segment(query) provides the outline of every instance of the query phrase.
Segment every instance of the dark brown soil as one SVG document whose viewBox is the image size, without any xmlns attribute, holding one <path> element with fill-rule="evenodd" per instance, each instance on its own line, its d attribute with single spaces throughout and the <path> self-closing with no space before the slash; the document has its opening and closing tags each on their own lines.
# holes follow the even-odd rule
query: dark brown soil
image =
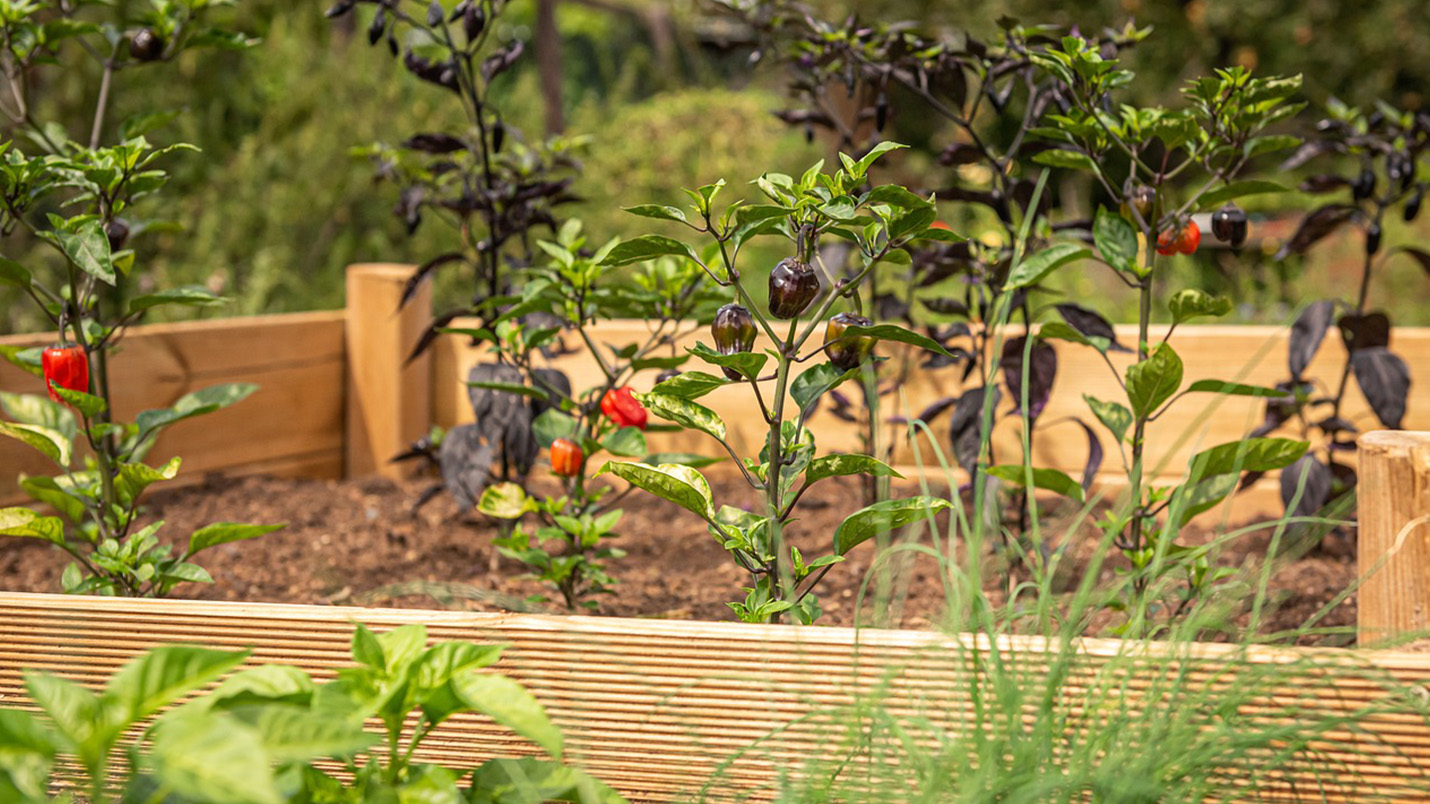
<svg viewBox="0 0 1430 804">
<path fill-rule="evenodd" d="M 415 512 L 411 508 L 426 481 L 399 484 L 379 479 L 338 481 L 213 477 L 199 486 L 156 494 L 148 501 L 149 515 L 167 522 L 161 534 L 177 540 L 203 524 L 220 521 L 288 524 L 284 530 L 254 540 L 217 547 L 199 556 L 216 583 L 180 587 L 175 596 L 204 599 L 409 607 L 458 607 L 476 610 L 549 610 L 554 606 L 526 602 L 530 595 L 550 594 L 540 583 L 522 578 L 524 567 L 498 555 L 490 543 L 496 529 L 480 515 L 462 513 L 442 494 Z M 725 601 L 742 598 L 746 575 L 730 560 L 696 516 L 638 492 L 623 500 L 624 515 L 613 543 L 629 553 L 609 566 L 619 581 L 618 594 L 600 597 L 599 615 L 734 620 Z M 819 588 L 824 624 L 926 628 L 940 619 L 944 598 L 938 561 L 911 553 L 886 587 L 893 590 L 891 606 L 857 605 L 864 584 L 871 599 L 878 585 L 872 572 L 873 544 L 854 549 L 846 562 L 833 568 Z M 1263 630 L 1274 632 L 1298 627 L 1355 579 L 1353 552 L 1334 534 L 1319 548 L 1274 574 L 1271 598 L 1277 605 Z M 847 479 L 825 480 L 801 500 L 802 517 L 792 528 L 791 538 L 810 558 L 827 553 L 834 528 L 861 503 L 858 484 Z M 67 557 L 45 543 L 0 539 L 0 589 L 56 592 Z M 1249 535 L 1224 546 L 1217 563 L 1235 567 L 1256 563 L 1267 547 L 1267 535 Z M 715 482 L 715 500 L 726 505 L 756 502 L 748 487 L 734 479 Z M 1323 626 L 1347 626 L 1355 622 L 1352 596 L 1318 623 Z M 1097 537 L 1090 527 L 1077 553 L 1086 554 Z M 1067 527 L 1054 524 L 1047 532 L 1062 533 Z M 1208 538 L 1194 533 L 1189 541 Z"/>
</svg>

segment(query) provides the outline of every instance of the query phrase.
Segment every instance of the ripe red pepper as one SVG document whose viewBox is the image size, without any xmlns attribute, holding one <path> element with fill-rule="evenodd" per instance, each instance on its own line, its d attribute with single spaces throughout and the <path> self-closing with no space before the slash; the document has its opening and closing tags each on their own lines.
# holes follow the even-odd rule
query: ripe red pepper
<svg viewBox="0 0 1430 804">
<path fill-rule="evenodd" d="M 575 476 L 579 471 L 584 455 L 580 447 L 572 440 L 565 438 L 558 438 L 553 443 L 550 450 L 552 465 L 554 474 L 564 477 Z"/>
<path fill-rule="evenodd" d="M 51 399 L 58 402 L 63 401 L 51 383 L 70 390 L 89 393 L 89 366 L 86 352 L 81 345 L 56 345 L 43 350 L 41 358 L 43 374 L 47 390 Z"/>
<path fill-rule="evenodd" d="M 1178 253 L 1190 255 L 1196 251 L 1200 243 L 1201 235 L 1199 226 L 1194 221 L 1188 221 L 1184 227 L 1178 231 L 1165 230 L 1159 235 L 1156 248 L 1158 254 L 1167 255 Z"/>
<path fill-rule="evenodd" d="M 630 388 L 624 386 L 606 392 L 600 403 L 601 411 L 619 427 L 635 427 L 641 430 L 647 429 L 648 413 L 641 403 L 635 399 Z"/>
</svg>

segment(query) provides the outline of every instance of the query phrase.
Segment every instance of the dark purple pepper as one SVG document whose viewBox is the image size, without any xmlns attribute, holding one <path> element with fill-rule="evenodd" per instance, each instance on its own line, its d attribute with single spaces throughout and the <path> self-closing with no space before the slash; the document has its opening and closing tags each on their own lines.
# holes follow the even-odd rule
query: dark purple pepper
<svg viewBox="0 0 1430 804">
<path fill-rule="evenodd" d="M 1248 220 L 1245 212 L 1233 203 L 1229 202 L 1214 213 L 1211 220 L 1211 226 L 1214 236 L 1220 241 L 1229 243 L 1233 248 L 1241 246 L 1247 238 L 1248 232 Z"/>
<path fill-rule="evenodd" d="M 380 7 L 374 17 L 367 32 L 370 45 L 375 45 L 383 36 L 386 30 L 387 24 L 387 16 L 385 7 Z"/>
<path fill-rule="evenodd" d="M 428 7 L 427 16 L 427 26 L 434 27 L 441 25 L 444 15 L 444 11 L 441 0 L 432 0 Z"/>
<path fill-rule="evenodd" d="M 485 27 L 486 21 L 485 13 L 477 3 L 471 3 L 464 12 L 462 19 L 464 33 L 469 43 L 479 37 Z"/>
<path fill-rule="evenodd" d="M 1402 212 L 1404 221 L 1409 222 L 1413 221 L 1418 215 L 1420 210 L 1423 198 L 1424 188 L 1417 188 L 1415 193 L 1411 196 L 1404 207 Z"/>
<path fill-rule="evenodd" d="M 1365 249 L 1368 256 L 1373 256 L 1379 251 L 1381 242 L 1381 227 L 1379 222 L 1372 222 L 1366 229 Z"/>
<path fill-rule="evenodd" d="M 1370 197 L 1374 193 L 1376 182 L 1376 177 L 1371 167 L 1367 165 L 1358 176 L 1351 184 L 1353 199 L 1357 201 L 1363 200 Z"/>
<path fill-rule="evenodd" d="M 108 242 L 112 251 L 117 251 L 121 249 L 127 240 L 130 234 L 130 228 L 126 221 L 119 218 L 115 218 L 106 225 L 105 229 Z"/>
<path fill-rule="evenodd" d="M 754 321 L 748 309 L 738 304 L 732 303 L 724 306 L 717 311 L 710 330 L 715 343 L 716 351 L 723 355 L 729 355 L 753 350 L 757 330 Z M 721 368 L 727 378 L 736 382 L 744 378 L 740 373 L 728 367 Z"/>
<path fill-rule="evenodd" d="M 882 89 L 877 96 L 875 108 L 875 123 L 876 131 L 882 132 L 886 124 L 889 110 L 887 98 L 885 93 Z"/>
<path fill-rule="evenodd" d="M 820 283 L 817 275 L 812 266 L 792 257 L 780 261 L 770 273 L 768 288 L 770 310 L 771 314 L 780 319 L 791 319 L 797 317 L 808 308 L 820 291 Z"/>
<path fill-rule="evenodd" d="M 875 343 L 875 338 L 868 336 L 848 336 L 844 334 L 848 327 L 853 326 L 868 327 L 873 325 L 873 321 L 866 317 L 846 312 L 835 315 L 829 321 L 826 327 L 823 349 L 831 364 L 844 371 L 848 371 L 860 365 L 869 358 Z"/>
<path fill-rule="evenodd" d="M 135 33 L 130 41 L 130 55 L 138 61 L 150 62 L 159 59 L 163 54 L 165 43 L 162 37 L 150 28 L 144 28 Z"/>
<path fill-rule="evenodd" d="M 492 149 L 493 153 L 500 153 L 504 144 L 505 130 L 504 125 L 499 118 L 493 124 L 491 137 L 492 141 Z"/>
<path fill-rule="evenodd" d="M 683 373 L 677 369 L 668 369 L 661 372 L 656 376 L 655 381 L 657 385 L 679 376 Z"/>
</svg>

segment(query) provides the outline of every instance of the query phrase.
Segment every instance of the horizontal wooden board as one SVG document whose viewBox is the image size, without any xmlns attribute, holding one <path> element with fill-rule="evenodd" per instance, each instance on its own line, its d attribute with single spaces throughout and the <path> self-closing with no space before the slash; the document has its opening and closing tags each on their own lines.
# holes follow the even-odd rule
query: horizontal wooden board
<svg viewBox="0 0 1430 804">
<path fill-rule="evenodd" d="M 23 694 L 22 670 L 47 670 L 97 687 L 123 662 L 160 642 L 185 641 L 225 649 L 252 648 L 251 662 L 293 663 L 324 679 L 346 664 L 353 623 L 362 622 L 380 630 L 411 622 L 425 622 L 431 638 L 503 643 L 509 646 L 499 668 L 529 687 L 568 736 L 569 756 L 637 802 L 679 801 L 709 782 L 716 801 L 764 799 L 780 774 L 800 774 L 808 761 L 834 759 L 843 733 L 828 727 L 841 709 L 887 689 L 879 700 L 884 711 L 905 718 L 922 717 L 951 734 L 967 728 L 973 717 L 969 689 L 979 678 L 972 658 L 996 653 L 1033 684 L 1052 662 L 1056 645 L 1035 637 L 958 638 L 920 632 L 597 618 L 179 601 L 128 600 L 0 593 L 0 700 L 15 704 Z M 1290 725 L 1406 698 L 1430 681 L 1430 654 L 1257 649 L 1244 653 L 1225 645 L 1189 646 L 1173 655 L 1158 645 L 1087 639 L 1077 644 L 1069 675 L 1057 693 L 1070 702 L 1074 726 L 1081 710 L 1094 717 L 1107 684 L 1119 695 L 1157 699 L 1176 690 L 1190 695 L 1262 678 L 1243 712 Z M 1430 764 L 1430 733 L 1422 707 L 1407 704 L 1383 708 L 1316 742 L 1317 752 L 1266 798 L 1277 800 L 1333 801 L 1424 800 Z M 433 734 L 420 758 L 468 768 L 486 758 L 533 750 L 485 720 L 459 717 Z M 1258 676 L 1254 668 L 1282 667 L 1284 675 Z M 1255 770 L 1251 767 L 1227 769 L 1242 776 Z M 1103 668 L 1117 656 L 1116 672 Z"/>
<path fill-rule="evenodd" d="M 111 359 L 111 393 L 118 419 L 130 419 L 141 410 L 167 406 L 186 393 L 220 383 L 251 382 L 261 386 L 252 396 L 227 410 L 178 423 L 165 432 L 149 456 L 151 464 L 182 456 L 180 481 L 195 482 L 208 472 L 225 471 L 248 474 L 266 470 L 331 477 L 340 476 L 343 447 L 345 352 L 343 340 L 345 312 L 330 311 L 134 327 L 128 331 Z M 0 442 L 0 505 L 24 501 L 16 485 L 17 475 L 51 472 L 52 463 L 17 442 L 7 439 Z M 0 390 L 25 393 L 44 393 L 40 379 L 0 361 Z M 0 344 L 28 347 L 52 343 L 52 335 L 32 334 L 2 338 Z"/>
<path fill-rule="evenodd" d="M 1059 367 L 1051 400 L 1040 419 L 1033 443 L 1034 464 L 1081 476 L 1088 454 L 1087 434 L 1073 419 L 1092 425 L 1107 452 L 1098 479 L 1112 494 L 1121 489 L 1115 479 L 1124 473 L 1110 436 L 1096 421 L 1082 398 L 1084 394 L 1104 400 L 1126 399 L 1118 380 L 1132 360 L 1130 353 L 1111 353 L 1111 363 L 1117 373 L 1091 348 L 1054 341 Z M 1214 379 L 1269 386 L 1288 377 L 1286 328 L 1263 326 L 1187 326 L 1178 327 L 1171 342 L 1185 364 L 1184 386 L 1198 379 Z M 1196 451 L 1240 438 L 1262 422 L 1265 404 L 1258 399 L 1199 393 L 1186 395 L 1148 430 L 1148 469 L 1161 481 L 1175 481 Z M 914 418 L 934 401 L 964 392 L 960 367 L 923 370 L 921 356 L 898 344 L 882 344 L 877 351 L 890 357 L 889 368 L 907 367 L 907 379 L 895 394 L 883 398 L 882 416 Z M 472 419 L 460 379 L 485 353 L 450 335 L 439 344 L 434 369 L 434 420 L 445 427 Z M 729 431 L 729 439 L 741 455 L 757 454 L 766 430 L 748 386 L 730 384 L 699 400 L 722 416 Z M 1403 426 L 1407 429 L 1430 429 L 1430 383 L 1414 381 L 1430 363 L 1430 328 L 1396 328 L 1390 346 L 1409 364 L 1413 381 Z M 862 450 L 862 429 L 831 416 L 827 402 L 809 423 L 822 450 L 841 452 Z M 1321 391 L 1338 387 L 1346 353 L 1334 331 L 1329 333 L 1305 375 Z M 885 434 L 895 442 L 890 462 L 905 468 L 922 465 L 939 475 L 935 445 L 922 436 L 916 453 L 904 427 L 891 424 Z M 723 454 L 713 440 L 699 433 L 651 434 L 651 450 Z M 547 362 L 568 373 L 577 389 L 597 384 L 601 374 L 582 350 Z M 648 332 L 645 322 L 603 322 L 591 332 L 594 342 L 620 345 L 640 340 Z M 1019 423 L 1010 416 L 995 430 L 994 455 L 999 462 L 1016 462 L 1021 453 Z M 1353 378 L 1349 382 L 1344 416 L 1366 431 L 1381 429 Z M 1280 505 L 1274 476 L 1240 499 L 1245 513 L 1271 512 Z M 946 411 L 929 428 L 938 436 L 937 450 L 947 454 L 949 415 Z M 1135 325 L 1116 328 L 1121 342 L 1134 345 L 1137 335 Z M 649 390 L 655 372 L 644 372 L 633 385 L 638 390 Z M 1305 435 L 1292 423 L 1272 434 L 1299 438 Z M 858 405 L 863 395 L 851 384 L 840 390 Z M 682 348 L 710 338 L 703 331 L 682 341 Z M 1000 412 L 1012 408 L 1011 395 L 1004 389 Z M 1166 335 L 1166 326 L 1151 330 L 1154 343 Z M 772 397 L 773 383 L 762 384 L 764 399 Z M 686 368 L 713 369 L 693 359 Z M 579 339 L 567 334 L 568 345 L 575 350 Z"/>
</svg>

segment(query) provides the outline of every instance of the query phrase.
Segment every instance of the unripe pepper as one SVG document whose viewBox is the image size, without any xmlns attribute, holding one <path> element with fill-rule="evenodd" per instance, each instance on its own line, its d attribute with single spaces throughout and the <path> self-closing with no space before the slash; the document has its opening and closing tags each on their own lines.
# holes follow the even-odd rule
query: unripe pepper
<svg viewBox="0 0 1430 804">
<path fill-rule="evenodd" d="M 872 319 L 846 312 L 837 314 L 830 319 L 826 327 L 823 348 L 831 364 L 844 371 L 851 370 L 867 360 L 873 349 L 875 338 L 868 336 L 845 336 L 845 331 L 850 326 L 868 327 L 873 325 Z"/>
<path fill-rule="evenodd" d="M 780 261 L 771 272 L 769 279 L 769 302 L 771 314 L 780 319 L 792 319 L 804 312 L 818 294 L 820 289 L 819 279 L 812 266 L 795 258 L 791 257 Z"/>
<path fill-rule="evenodd" d="M 624 386 L 606 392 L 601 401 L 600 406 L 602 413 L 619 427 L 635 427 L 641 430 L 647 429 L 648 413 L 641 403 L 635 399 L 630 388 Z"/>
<path fill-rule="evenodd" d="M 1220 241 L 1229 243 L 1234 248 L 1242 245 L 1246 240 L 1248 233 L 1248 221 L 1245 212 L 1236 205 L 1229 202 L 1213 214 L 1211 222 L 1213 235 Z"/>
<path fill-rule="evenodd" d="M 83 347 L 75 344 L 66 345 L 62 344 L 43 349 L 41 359 L 43 376 L 50 398 L 57 402 L 63 401 L 51 383 L 68 390 L 89 393 L 89 365 L 87 355 Z"/>
<path fill-rule="evenodd" d="M 1148 185 L 1136 184 L 1128 194 L 1128 201 L 1131 207 L 1135 208 L 1144 223 L 1155 225 L 1156 191 Z"/>
<path fill-rule="evenodd" d="M 584 455 L 580 447 L 572 440 L 565 438 L 558 438 L 552 444 L 550 451 L 553 473 L 559 476 L 566 477 L 575 476 L 579 471 Z"/>
<path fill-rule="evenodd" d="M 752 351 L 757 333 L 752 315 L 746 308 L 738 304 L 730 303 L 717 310 L 711 329 L 717 353 L 725 355 Z M 722 367 L 722 371 L 728 379 L 735 381 L 744 379 L 740 373 L 729 367 Z"/>
</svg>

